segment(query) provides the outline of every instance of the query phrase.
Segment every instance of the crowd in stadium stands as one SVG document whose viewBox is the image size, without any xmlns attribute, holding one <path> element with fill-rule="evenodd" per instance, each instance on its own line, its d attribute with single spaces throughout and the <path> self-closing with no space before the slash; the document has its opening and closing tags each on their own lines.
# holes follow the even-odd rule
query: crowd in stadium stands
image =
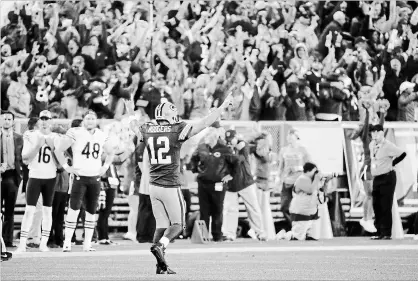
<svg viewBox="0 0 418 281">
<path fill-rule="evenodd" d="M 387 121 L 417 121 L 418 79 L 418 5 L 416 1 L 197 1 L 126 1 L 83 1 L 18 1 L 2 5 L 2 13 L 5 17 L 1 30 L 1 108 L 12 112 L 19 118 L 37 116 L 41 110 L 48 109 L 58 118 L 78 118 L 88 109 L 94 110 L 100 118 L 119 119 L 127 112 L 136 110 L 152 119 L 156 105 L 165 100 L 171 101 L 178 107 L 183 119 L 193 119 L 206 115 L 211 108 L 220 104 L 229 89 L 233 89 L 236 107 L 223 117 L 232 120 L 332 120 L 355 121 L 364 117 L 362 102 L 372 103 L 377 112 L 380 106 L 388 108 Z"/>
</svg>

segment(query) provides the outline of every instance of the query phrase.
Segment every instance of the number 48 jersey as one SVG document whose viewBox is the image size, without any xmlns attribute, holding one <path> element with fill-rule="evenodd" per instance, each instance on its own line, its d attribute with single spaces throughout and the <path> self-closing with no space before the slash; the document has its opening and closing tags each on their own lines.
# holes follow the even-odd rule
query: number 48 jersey
<svg viewBox="0 0 418 281">
<path fill-rule="evenodd" d="M 72 139 L 73 143 L 71 147 L 73 155 L 73 168 L 77 170 L 78 174 L 81 176 L 94 177 L 99 175 L 102 164 L 102 157 L 104 144 L 107 142 L 108 136 L 102 131 L 96 128 L 93 133 L 91 133 L 83 127 L 78 127 L 76 128 L 72 128 L 68 130 L 66 135 Z"/>
<path fill-rule="evenodd" d="M 160 125 L 152 123 L 148 123 L 141 126 L 140 130 L 142 137 L 142 141 L 146 143 L 149 157 L 150 169 L 150 184 L 168 188 L 177 188 L 181 186 L 180 175 L 180 150 L 182 145 L 189 137 L 192 127 L 191 125 L 184 122 L 174 124 Z"/>
</svg>

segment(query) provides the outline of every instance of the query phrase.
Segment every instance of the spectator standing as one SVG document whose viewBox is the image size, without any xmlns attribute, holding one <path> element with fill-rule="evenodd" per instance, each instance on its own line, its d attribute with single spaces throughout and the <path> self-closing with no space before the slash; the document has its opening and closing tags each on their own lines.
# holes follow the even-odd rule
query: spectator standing
<svg viewBox="0 0 418 281">
<path fill-rule="evenodd" d="M 392 208 L 396 184 L 396 173 L 393 168 L 406 157 L 406 153 L 392 143 L 385 139 L 382 125 L 375 125 L 370 128 L 373 140 L 370 144 L 370 151 L 372 156 L 371 163 L 371 171 L 373 178 L 373 189 L 372 193 L 373 197 L 373 207 L 375 215 L 375 224 L 377 231 L 377 235 L 372 237 L 373 240 L 390 240 L 392 233 Z"/>
<path fill-rule="evenodd" d="M 397 94 L 401 84 L 405 81 L 405 79 L 401 72 L 402 66 L 400 58 L 393 58 L 390 62 L 390 68 L 384 81 L 383 90 L 384 94 L 384 98 L 388 100 L 390 104 L 390 106 L 386 120 L 389 121 L 396 121 L 398 116 L 398 96 Z"/>
<path fill-rule="evenodd" d="M 362 101 L 361 106 L 365 109 L 366 113 L 364 120 L 360 125 L 360 129 L 353 135 L 352 140 L 360 136 L 362 142 L 363 148 L 363 154 L 364 156 L 363 165 L 360 170 L 360 177 L 362 181 L 365 194 L 365 198 L 363 202 L 363 217 L 360 221 L 360 225 L 368 232 L 375 233 L 376 231 L 373 220 L 373 213 L 372 196 L 373 184 L 371 170 L 371 164 L 370 143 L 372 139 L 370 132 L 370 109 L 373 107 L 371 102 Z M 381 115 L 379 124 L 383 126 L 386 111 L 382 110 L 380 113 Z"/>
<path fill-rule="evenodd" d="M 148 243 L 152 242 L 153 237 L 156 227 L 156 221 L 153 212 L 149 190 L 150 170 L 149 157 L 147 149 L 145 149 L 145 144 L 141 142 L 137 150 L 138 164 L 138 169 L 140 169 L 141 175 L 139 189 L 139 205 L 138 210 L 137 233 L 137 239 L 139 243 Z"/>
<path fill-rule="evenodd" d="M 300 139 L 298 131 L 291 129 L 288 134 L 287 139 L 288 145 L 282 148 L 279 153 L 279 172 L 280 182 L 282 183 L 281 198 L 281 210 L 286 220 L 291 224 L 291 220 L 289 210 L 290 204 L 292 200 L 292 194 L 293 186 L 297 178 L 302 174 L 303 170 L 303 165 L 310 161 L 310 157 L 306 149 L 298 143 L 299 139 Z"/>
<path fill-rule="evenodd" d="M 1 249 L 1 261 L 6 261 L 12 258 L 13 254 L 9 252 L 7 252 L 7 249 L 4 242 L 3 237 L 0 237 Z M 2 233 L 3 215 L 2 213 L 1 215 L 0 228 L 0 232 Z"/>
<path fill-rule="evenodd" d="M 64 240 L 64 220 L 66 205 L 67 207 L 69 184 L 69 174 L 60 166 L 57 171 L 57 180 L 55 186 L 55 190 L 54 197 L 52 205 L 52 221 L 51 232 L 48 244 L 48 247 L 53 248 L 62 248 Z M 55 147 L 60 141 L 60 135 L 55 141 Z M 70 158 L 66 152 L 65 155 L 67 162 Z"/>
<path fill-rule="evenodd" d="M 261 209 L 257 197 L 257 188 L 252 175 L 249 159 L 250 155 L 250 150 L 249 146 L 245 141 L 238 139 L 237 134 L 235 130 L 228 130 L 225 135 L 227 144 L 231 147 L 238 158 L 239 164 L 235 166 L 231 174 L 232 178 L 228 183 L 228 188 L 225 195 L 224 208 L 224 222 L 222 229 L 226 241 L 234 241 L 236 238 L 236 232 L 238 225 L 239 210 L 238 195 L 243 199 L 245 206 L 247 210 L 251 228 L 255 233 L 256 238 L 261 241 L 265 241 L 266 237 L 262 227 L 262 218 Z"/>
<path fill-rule="evenodd" d="M 328 40 L 333 43 L 336 41 L 336 34 L 338 34 L 342 32 L 343 25 L 346 23 L 346 18 L 345 14 L 341 11 L 338 11 L 333 14 L 333 21 L 328 24 L 323 31 L 320 36 L 318 46 L 317 48 L 323 57 L 326 57 L 328 53 L 328 49 L 326 45 L 326 43 Z M 331 40 L 327 38 L 331 33 Z"/>
<path fill-rule="evenodd" d="M 216 128 L 211 128 L 204 138 L 204 142 L 197 147 L 191 158 L 192 173 L 197 173 L 198 193 L 199 201 L 200 219 L 205 221 L 207 228 L 211 230 L 214 242 L 222 242 L 222 230 L 224 202 L 226 189 L 223 186 L 232 179 L 231 172 L 238 163 L 238 159 L 233 153 L 231 149 L 220 141 L 218 131 Z M 210 228 L 209 226 L 210 218 L 212 223 Z"/>
<path fill-rule="evenodd" d="M 109 238 L 108 222 L 109 218 L 113 205 L 120 182 L 115 166 L 111 164 L 107 172 L 101 178 L 101 189 L 99 197 L 98 208 L 97 231 L 98 239 L 98 243 L 102 245 L 110 245 L 114 244 Z"/>
<path fill-rule="evenodd" d="M 116 122 L 111 124 L 108 135 L 111 140 L 114 147 L 115 155 L 113 161 L 113 163 L 101 178 L 102 185 L 99 197 L 98 216 L 97 225 L 98 243 L 104 245 L 111 245 L 115 243 L 109 239 L 108 222 L 109 218 L 118 189 L 120 186 L 120 180 L 116 166 L 124 163 L 134 151 L 134 145 L 130 137 L 129 132 L 125 131 L 121 126 L 122 122 Z"/>
<path fill-rule="evenodd" d="M 255 146 L 252 152 L 255 158 L 255 164 L 256 168 L 255 173 L 257 188 L 258 186 L 257 194 L 262 213 L 263 229 L 269 239 L 273 239 L 275 234 L 273 218 L 271 211 L 270 202 L 270 197 L 272 189 L 270 172 L 271 174 L 271 166 L 276 157 L 274 153 L 271 151 L 271 147 L 272 141 L 271 136 L 263 131 L 255 140 Z"/>
<path fill-rule="evenodd" d="M 129 214 L 128 215 L 128 231 L 124 234 L 123 239 L 130 240 L 136 242 L 137 232 L 138 209 L 139 201 L 139 184 L 141 177 L 141 173 L 138 174 L 139 166 L 138 168 L 137 153 L 137 147 L 134 153 L 131 154 L 122 165 L 122 169 L 124 170 L 123 187 L 124 193 L 128 195 Z M 135 136 L 133 140 L 134 145 L 136 145 L 137 139 Z"/>
<path fill-rule="evenodd" d="M 16 81 L 12 80 L 9 87 L 7 91 L 7 96 L 9 100 L 9 106 L 8 111 L 13 112 L 17 118 L 28 118 L 31 112 L 31 101 L 32 97 L 30 91 L 26 86 L 28 83 L 28 76 L 26 72 L 23 71 L 18 73 L 14 73 L 16 77 Z"/>
<path fill-rule="evenodd" d="M 23 141 L 22 136 L 14 132 L 14 114 L 10 112 L 2 112 L 3 123 L 3 127 L 0 131 L 1 157 L 1 201 L 2 208 L 4 208 L 4 218 L 2 230 L 3 237 L 6 247 L 16 247 L 13 243 L 14 217 L 14 212 L 19 186 L 22 178 L 21 171 Z"/>
<path fill-rule="evenodd" d="M 411 122 L 415 122 L 415 111 L 418 110 L 418 85 L 407 81 L 406 81 L 401 84 L 399 89 L 398 108 L 398 112 L 397 121 Z"/>
<path fill-rule="evenodd" d="M 187 176 L 186 163 L 190 162 L 190 157 L 192 157 L 188 154 L 191 154 L 189 146 L 182 146 L 182 148 L 180 151 L 180 172 L 181 189 L 182 193 L 185 203 L 186 211 L 185 209 L 186 226 L 181 237 L 183 238 L 187 238 L 191 235 L 192 229 L 191 230 L 188 223 L 189 221 L 189 217 L 191 213 L 191 207 L 192 203 L 191 201 L 192 195 L 189 188 Z"/>
<path fill-rule="evenodd" d="M 91 76 L 84 68 L 85 64 L 84 58 L 80 56 L 76 56 L 73 60 L 72 67 L 65 72 L 62 80 L 60 83 L 60 87 L 64 94 L 64 98 L 62 100 L 62 105 L 64 109 L 67 113 L 67 118 L 72 119 L 77 117 L 81 117 L 84 113 L 81 107 L 85 107 L 84 100 L 84 95 L 88 89 L 89 83 Z"/>
</svg>

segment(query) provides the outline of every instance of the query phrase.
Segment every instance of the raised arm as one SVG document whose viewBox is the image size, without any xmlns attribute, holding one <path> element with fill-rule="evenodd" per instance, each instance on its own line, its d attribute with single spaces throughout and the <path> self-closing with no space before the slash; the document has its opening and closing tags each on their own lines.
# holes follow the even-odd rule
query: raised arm
<svg viewBox="0 0 418 281">
<path fill-rule="evenodd" d="M 214 123 L 221 115 L 228 106 L 231 105 L 233 100 L 232 93 L 229 93 L 225 100 L 224 101 L 221 106 L 215 109 L 206 117 L 200 120 L 199 121 L 198 123 L 194 125 L 192 130 L 190 136 L 191 137 L 197 134 Z"/>
<path fill-rule="evenodd" d="M 369 108 L 365 108 L 366 110 L 366 117 L 364 121 L 364 125 L 363 127 L 361 139 L 364 141 L 366 141 L 368 137 L 369 131 L 369 122 L 370 124 L 369 120 L 370 116 Z"/>
<path fill-rule="evenodd" d="M 23 163 L 27 165 L 35 158 L 38 153 L 40 148 L 42 147 L 45 142 L 45 138 L 41 135 L 37 136 L 36 142 L 35 143 L 31 143 L 29 134 L 25 134 L 23 137 L 23 142 L 22 159 Z"/>
</svg>

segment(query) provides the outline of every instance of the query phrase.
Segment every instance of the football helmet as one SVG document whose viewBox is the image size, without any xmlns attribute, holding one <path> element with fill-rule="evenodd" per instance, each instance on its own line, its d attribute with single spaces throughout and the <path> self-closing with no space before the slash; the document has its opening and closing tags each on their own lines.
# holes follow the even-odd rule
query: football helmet
<svg viewBox="0 0 418 281">
<path fill-rule="evenodd" d="M 155 112 L 155 118 L 157 121 L 161 120 L 165 120 L 171 124 L 174 124 L 179 122 L 178 110 L 174 104 L 167 102 L 163 102 L 165 103 L 161 103 L 156 107 Z"/>
</svg>

